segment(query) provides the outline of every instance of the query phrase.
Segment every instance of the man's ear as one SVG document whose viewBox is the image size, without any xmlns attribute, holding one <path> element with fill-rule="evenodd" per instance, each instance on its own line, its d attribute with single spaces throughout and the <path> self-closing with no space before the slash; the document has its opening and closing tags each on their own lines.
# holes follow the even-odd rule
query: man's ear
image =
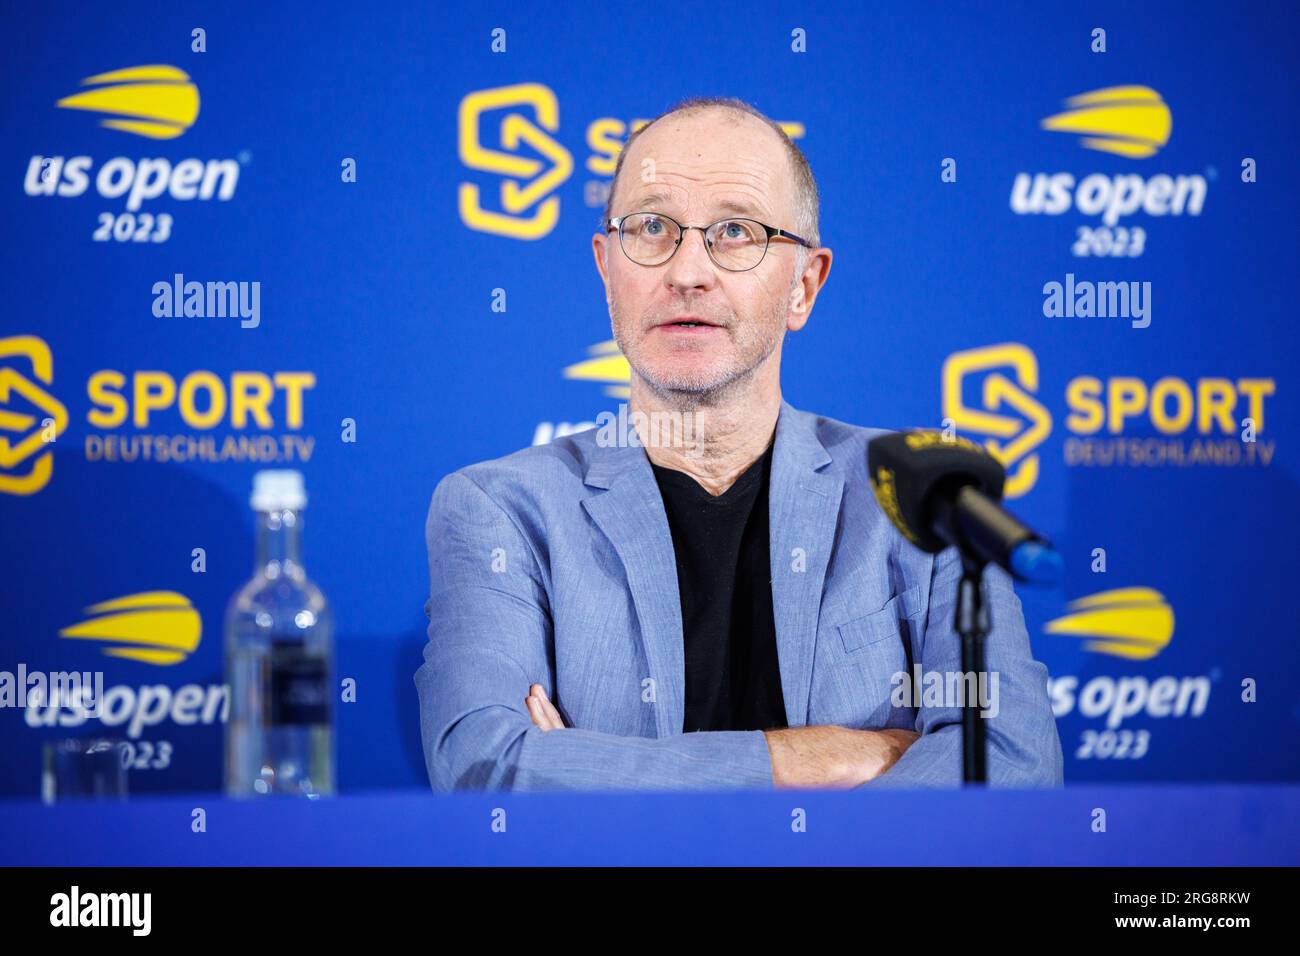
<svg viewBox="0 0 1300 956">
<path fill-rule="evenodd" d="M 608 288 L 608 234 L 594 233 L 592 239 L 593 254 L 598 272 Z"/>
<path fill-rule="evenodd" d="M 594 233 L 592 241 L 592 249 L 597 269 L 602 281 L 607 305 L 612 321 L 612 301 L 608 263 L 609 245 L 608 234 Z"/>
<path fill-rule="evenodd" d="M 796 281 L 792 283 L 787 321 L 787 328 L 791 331 L 797 331 L 803 327 L 808 318 L 806 304 L 806 290 L 801 277 L 796 277 Z"/>
<path fill-rule="evenodd" d="M 790 331 L 799 331 L 807 323 L 817 297 L 829 274 L 832 258 L 832 251 L 824 246 L 808 251 L 801 274 L 792 286 L 786 327 Z"/>
</svg>

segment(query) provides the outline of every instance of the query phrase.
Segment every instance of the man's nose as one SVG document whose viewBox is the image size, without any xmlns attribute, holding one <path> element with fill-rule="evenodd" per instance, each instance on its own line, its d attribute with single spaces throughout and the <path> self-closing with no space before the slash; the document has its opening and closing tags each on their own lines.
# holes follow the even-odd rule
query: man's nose
<svg viewBox="0 0 1300 956">
<path fill-rule="evenodd" d="M 671 288 L 678 291 L 697 288 L 709 289 L 716 283 L 717 277 L 714 264 L 708 253 L 704 231 L 696 229 L 685 230 L 679 247 L 669 261 L 665 276 L 665 282 Z"/>
</svg>

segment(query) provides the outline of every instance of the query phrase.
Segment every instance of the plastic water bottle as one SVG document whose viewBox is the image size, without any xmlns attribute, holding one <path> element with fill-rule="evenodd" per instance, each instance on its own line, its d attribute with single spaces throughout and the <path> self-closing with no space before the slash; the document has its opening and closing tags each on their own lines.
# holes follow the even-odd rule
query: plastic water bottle
<svg viewBox="0 0 1300 956">
<path fill-rule="evenodd" d="M 324 595 L 305 575 L 301 552 L 301 527 L 306 498 L 301 472 L 286 470 L 265 470 L 255 473 L 251 504 L 257 516 L 255 574 L 231 600 L 226 617 L 225 650 L 226 680 L 230 688 L 230 710 L 225 732 L 225 792 L 232 797 L 285 795 L 317 798 L 335 791 L 332 697 L 333 677 L 332 621 Z"/>
</svg>

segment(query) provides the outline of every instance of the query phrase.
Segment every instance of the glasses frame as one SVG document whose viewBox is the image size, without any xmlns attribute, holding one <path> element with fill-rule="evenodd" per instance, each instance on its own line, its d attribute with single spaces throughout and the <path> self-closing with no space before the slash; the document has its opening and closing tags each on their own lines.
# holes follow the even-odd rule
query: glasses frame
<svg viewBox="0 0 1300 956">
<path fill-rule="evenodd" d="M 697 229 L 701 231 L 705 247 L 711 261 L 720 268 L 728 272 L 739 273 L 752 270 L 762 263 L 774 237 L 787 239 L 807 248 L 813 248 L 812 244 L 791 232 L 777 228 L 748 217 L 738 216 L 725 217 L 705 226 L 687 226 L 664 214 L 653 210 L 642 210 L 622 216 L 609 218 L 606 222 L 605 233 L 617 229 L 619 237 L 620 248 L 626 258 L 638 265 L 648 268 L 654 268 L 670 261 L 679 249 L 690 230 Z M 708 239 L 708 231 L 719 224 L 734 221 L 752 223 L 762 228 L 766 235 L 763 252 L 753 266 L 740 269 L 734 269 L 719 262 Z M 672 223 L 678 227 L 679 234 L 669 255 L 660 262 L 647 265 L 633 258 L 628 254 L 624 245 L 623 223 L 627 219 L 640 215 L 653 215 Z"/>
</svg>

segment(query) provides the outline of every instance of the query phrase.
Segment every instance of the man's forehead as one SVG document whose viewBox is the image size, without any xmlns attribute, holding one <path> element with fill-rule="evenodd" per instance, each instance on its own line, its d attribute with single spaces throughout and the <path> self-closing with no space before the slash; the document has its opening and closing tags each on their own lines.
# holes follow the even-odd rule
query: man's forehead
<svg viewBox="0 0 1300 956">
<path fill-rule="evenodd" d="M 679 212 L 690 202 L 722 215 L 770 216 L 788 191 L 789 159 L 775 132 L 753 116 L 720 114 L 717 110 L 681 117 L 665 117 L 635 139 L 625 160 L 628 170 L 642 170 L 646 160 L 652 160 L 655 179 L 647 183 L 628 176 L 626 200 L 629 209 L 655 209 L 664 213 Z"/>
<path fill-rule="evenodd" d="M 746 195 L 733 190 L 712 195 L 707 187 L 701 184 L 699 190 L 691 190 L 703 196 L 703 208 L 720 214 L 741 215 L 761 218 L 771 214 L 770 200 L 766 197 Z M 632 191 L 629 202 L 637 211 L 650 210 L 666 213 L 681 212 L 691 199 L 687 189 L 660 183 L 649 186 L 639 186 Z"/>
</svg>

